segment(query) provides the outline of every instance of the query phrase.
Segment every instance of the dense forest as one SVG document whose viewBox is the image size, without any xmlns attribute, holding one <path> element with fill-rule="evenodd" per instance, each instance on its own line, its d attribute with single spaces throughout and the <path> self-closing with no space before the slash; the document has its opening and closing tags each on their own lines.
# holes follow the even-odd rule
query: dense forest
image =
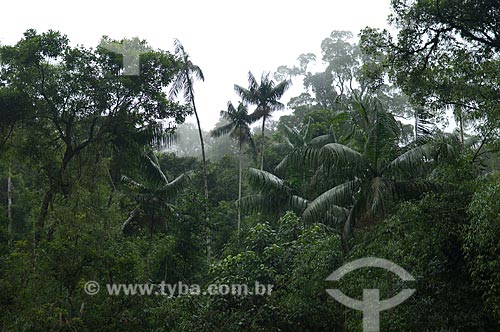
<svg viewBox="0 0 500 332">
<path fill-rule="evenodd" d="M 353 298 L 362 299 L 364 289 L 379 289 L 384 300 L 409 287 L 416 291 L 405 303 L 380 313 L 380 331 L 500 331 L 500 7 L 496 1 L 434 0 L 392 0 L 391 31 L 366 28 L 359 32 L 334 31 L 321 42 L 321 54 L 300 54 L 295 65 L 284 65 L 269 73 L 247 73 L 248 85 L 221 86 L 227 93 L 228 105 L 220 105 L 220 120 L 212 130 L 205 131 L 198 115 L 206 111 L 196 104 L 197 89 L 202 89 L 203 73 L 177 39 L 171 51 L 154 49 L 141 39 L 111 40 L 105 36 L 97 47 L 74 46 L 63 32 L 28 30 L 16 44 L 0 46 L 0 331 L 363 331 L 363 312 L 351 309 L 334 300 L 325 290 L 336 287 Z M 109 284 L 199 285 L 203 291 L 210 284 L 253 284 L 273 285 L 267 294 L 209 294 L 205 292 L 181 294 L 109 294 Z M 344 264 L 366 256 L 388 259 L 411 273 L 415 280 L 407 283 L 386 270 L 370 267 L 351 273 L 338 282 L 326 281 L 329 275 Z M 288 101 L 282 99 L 293 83 L 302 87 L 302 92 Z M 133 57 L 141 59 L 137 76 L 126 72 L 134 66 Z M 100 291 L 90 295 L 87 281 L 99 282 Z M 193 115 L 196 123 L 184 122 Z"/>
</svg>

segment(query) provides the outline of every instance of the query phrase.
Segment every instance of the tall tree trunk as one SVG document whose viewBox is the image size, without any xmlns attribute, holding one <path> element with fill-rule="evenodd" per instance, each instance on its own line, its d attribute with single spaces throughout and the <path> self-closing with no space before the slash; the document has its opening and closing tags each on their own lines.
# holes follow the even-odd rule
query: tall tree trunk
<svg viewBox="0 0 500 332">
<path fill-rule="evenodd" d="M 200 141 L 201 148 L 202 152 L 203 174 L 204 186 L 205 198 L 208 200 L 209 195 L 208 186 L 207 170 L 205 149 L 202 130 L 201 127 L 199 117 L 196 108 L 194 100 L 194 96 L 192 92 L 191 93 L 191 94 L 193 109 L 197 123 L 198 130 Z"/>
<path fill-rule="evenodd" d="M 44 226 L 45 226 L 45 220 L 48 214 L 48 210 L 50 203 L 54 198 L 57 193 L 62 193 L 64 197 L 69 197 L 69 190 L 68 186 L 64 182 L 64 172 L 67 168 L 71 160 L 76 154 L 74 149 L 67 142 L 66 148 L 61 165 L 57 173 L 52 179 L 49 173 L 49 188 L 45 194 L 35 225 L 35 245 L 40 241 Z M 49 234 L 51 232 L 49 229 Z"/>
<path fill-rule="evenodd" d="M 263 170 L 264 162 L 264 151 L 265 133 L 265 124 L 266 118 L 264 115 L 262 125 L 262 134 L 261 151 L 261 170 Z"/>
<path fill-rule="evenodd" d="M 460 141 L 463 148 L 464 145 L 464 127 L 463 114 L 461 106 L 460 108 L 459 106 L 458 111 L 459 124 L 460 130 Z"/>
<path fill-rule="evenodd" d="M 415 115 L 414 113 L 415 121 L 415 126 L 414 130 L 415 130 L 414 134 L 415 142 L 417 141 L 418 137 L 418 110 L 415 110 Z"/>
<path fill-rule="evenodd" d="M 238 203 L 238 223 L 237 225 L 238 237 L 240 233 L 241 223 L 241 208 L 242 188 L 242 143 L 240 138 L 239 145 L 239 184 Z"/>
<path fill-rule="evenodd" d="M 8 210 L 7 208 L 8 216 L 8 230 L 9 242 L 9 246 L 12 245 L 13 237 L 13 225 L 12 204 L 13 192 L 12 175 L 11 168 L 9 165 L 8 174 L 7 192 L 8 200 Z"/>
<path fill-rule="evenodd" d="M 207 236 L 207 260 L 210 261 L 211 257 L 211 235 L 209 223 L 210 220 L 209 215 L 209 201 L 208 180 L 207 169 L 205 149 L 202 131 L 199 118 L 196 107 L 194 99 L 194 95 L 191 87 L 190 89 L 190 93 L 193 109 L 197 123 L 202 153 L 202 167 L 204 186 L 205 202 L 206 200 L 205 207 L 206 218 Z"/>
<path fill-rule="evenodd" d="M 45 194 L 35 226 L 35 244 L 39 242 L 40 241 L 44 226 L 46 217 L 47 217 L 49 205 L 52 200 L 54 196 L 54 192 L 55 192 L 53 185 L 51 184 L 49 188 Z"/>
</svg>

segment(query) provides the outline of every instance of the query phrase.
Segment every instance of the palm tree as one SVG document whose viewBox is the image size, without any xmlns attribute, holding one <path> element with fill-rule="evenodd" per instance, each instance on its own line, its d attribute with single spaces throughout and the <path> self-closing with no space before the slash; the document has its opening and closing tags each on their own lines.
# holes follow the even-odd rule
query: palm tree
<svg viewBox="0 0 500 332">
<path fill-rule="evenodd" d="M 287 153 L 274 169 L 275 174 L 279 176 L 287 176 L 292 179 L 293 183 L 302 193 L 305 197 L 311 191 L 316 191 L 318 184 L 314 181 L 308 181 L 308 177 L 314 170 L 306 168 L 303 162 L 303 153 L 307 150 L 318 149 L 328 143 L 338 142 L 336 136 L 333 130 L 333 124 L 329 129 L 328 133 L 312 138 L 309 131 L 310 125 L 310 118 L 308 123 L 299 130 L 295 128 L 291 128 L 283 124 L 279 130 L 282 135 L 284 142 L 275 144 L 276 148 Z"/>
<path fill-rule="evenodd" d="M 163 224 L 166 228 L 166 220 L 174 211 L 173 201 L 175 197 L 181 190 L 185 188 L 190 178 L 189 174 L 182 174 L 170 182 L 166 173 L 162 170 L 158 159 L 154 152 L 148 151 L 143 154 L 141 160 L 142 179 L 139 181 L 134 180 L 126 176 L 122 176 L 122 181 L 129 186 L 138 207 L 131 212 L 129 218 L 122 224 L 122 230 L 125 230 L 132 222 L 136 222 L 142 226 L 149 225 L 151 238 L 156 224 Z"/>
<path fill-rule="evenodd" d="M 237 93 L 243 100 L 243 101 L 257 106 L 252 115 L 258 119 L 262 119 L 262 132 L 261 155 L 261 170 L 263 170 L 264 154 L 265 124 L 266 120 L 270 117 L 273 111 L 284 109 L 284 105 L 278 101 L 291 85 L 291 80 L 284 80 L 277 84 L 273 80 L 269 78 L 269 73 L 262 75 L 260 84 L 258 84 L 253 74 L 249 71 L 248 76 L 249 87 L 247 89 L 235 84 L 234 88 Z"/>
<path fill-rule="evenodd" d="M 135 226 L 145 230 L 149 225 L 149 251 L 151 251 L 154 229 L 167 229 L 167 220 L 175 215 L 175 210 L 174 201 L 178 193 L 186 187 L 190 178 L 189 174 L 182 174 L 176 178 L 170 181 L 167 173 L 162 170 L 156 154 L 150 150 L 141 155 L 141 181 L 136 181 L 126 176 L 122 176 L 122 182 L 128 186 L 137 205 L 122 225 L 122 232 L 126 233 Z M 146 261 L 146 272 L 150 272 L 150 264 L 149 255 Z"/>
<path fill-rule="evenodd" d="M 301 159 L 291 154 L 286 163 L 280 169 L 291 166 L 311 170 L 313 175 L 310 180 L 317 184 L 318 191 L 309 201 L 288 182 L 268 172 L 251 169 L 249 173 L 250 183 L 259 189 L 262 193 L 242 199 L 247 207 L 265 210 L 272 205 L 292 210 L 302 214 L 304 221 L 323 222 L 327 220 L 343 224 L 342 239 L 344 250 L 349 251 L 348 239 L 356 223 L 372 224 L 385 215 L 389 203 L 402 198 L 412 197 L 429 190 L 437 189 L 436 185 L 424 179 L 432 165 L 431 161 L 438 157 L 436 152 L 443 156 L 451 147 L 446 143 L 427 142 L 421 145 L 404 148 L 399 146 L 400 125 L 391 114 L 387 113 L 377 99 L 373 98 L 355 101 L 355 107 L 351 108 L 354 127 L 348 139 L 344 137 L 341 142 L 327 142 L 321 146 L 304 146 L 300 149 Z"/>
<path fill-rule="evenodd" d="M 248 109 L 244 104 L 240 102 L 237 109 L 233 105 L 230 101 L 228 104 L 227 111 L 221 111 L 220 115 L 224 119 L 228 121 L 228 123 L 211 131 L 211 136 L 215 137 L 219 137 L 226 134 L 229 134 L 231 138 L 235 139 L 238 143 L 239 147 L 239 180 L 238 205 L 238 222 L 237 226 L 238 234 L 240 233 L 241 219 L 241 210 L 242 180 L 242 147 L 244 143 L 249 142 L 254 149 L 255 147 L 251 132 L 250 126 L 254 119 L 248 115 Z"/>
<path fill-rule="evenodd" d="M 404 149 L 398 146 L 398 138 L 400 134 L 400 125 L 391 114 L 382 109 L 380 102 L 373 98 L 369 98 L 359 110 L 363 112 L 360 117 L 363 121 L 363 128 L 360 141 L 348 144 L 334 143 L 327 144 L 318 150 L 314 150 L 304 156 L 311 162 L 315 163 L 324 170 L 325 182 L 331 173 L 338 179 L 334 185 L 313 200 L 304 212 L 303 217 L 307 220 L 321 220 L 330 210 L 348 206 L 349 212 L 345 220 L 342 234 L 344 249 L 349 250 L 347 241 L 356 222 L 371 223 L 384 216 L 387 210 L 387 202 L 420 194 L 425 191 L 437 189 L 433 183 L 424 179 L 430 161 L 432 157 L 433 145 L 429 143 L 410 148 Z M 360 151 L 354 149 L 362 142 Z"/>
<path fill-rule="evenodd" d="M 202 154 L 202 168 L 204 185 L 205 203 L 206 222 L 207 232 L 207 259 L 210 260 L 211 252 L 211 238 L 209 224 L 209 209 L 208 205 L 209 200 L 208 179 L 206 158 L 204 140 L 199 118 L 195 102 L 193 85 L 195 79 L 204 81 L 204 76 L 202 70 L 191 62 L 189 55 L 185 50 L 179 40 L 175 39 L 174 42 L 174 50 L 175 54 L 180 60 L 181 66 L 180 70 L 173 83 L 170 93 L 170 97 L 176 97 L 183 90 L 185 101 L 191 106 L 195 116 L 197 124 Z"/>
<path fill-rule="evenodd" d="M 205 149 L 202 131 L 198 114 L 196 107 L 193 87 L 195 79 L 204 81 L 204 76 L 202 70 L 191 62 L 189 55 L 185 50 L 179 40 L 175 39 L 174 42 L 175 54 L 180 60 L 181 68 L 178 75 L 176 76 L 170 91 L 170 97 L 177 97 L 180 92 L 183 92 L 185 101 L 192 107 L 197 123 L 202 154 L 203 172 L 204 186 L 205 198 L 208 202 L 208 185 L 207 170 Z"/>
</svg>

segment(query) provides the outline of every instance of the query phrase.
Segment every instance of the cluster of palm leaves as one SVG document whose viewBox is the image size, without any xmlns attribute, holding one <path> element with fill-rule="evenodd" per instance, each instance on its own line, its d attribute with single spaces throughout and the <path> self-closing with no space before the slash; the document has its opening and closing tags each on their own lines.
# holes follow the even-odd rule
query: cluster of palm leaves
<svg viewBox="0 0 500 332">
<path fill-rule="evenodd" d="M 131 212 L 129 218 L 122 224 L 122 230 L 126 231 L 134 226 L 139 227 L 143 229 L 149 227 L 151 236 L 156 228 L 167 228 L 167 220 L 175 214 L 174 200 L 178 193 L 187 186 L 191 174 L 186 173 L 180 175 L 173 180 L 169 180 L 170 177 L 166 171 L 162 170 L 157 156 L 153 151 L 149 150 L 144 152 L 141 158 L 141 169 L 140 180 L 135 180 L 127 176 L 122 176 L 122 182 L 129 187 L 131 193 L 137 207 Z"/>
<path fill-rule="evenodd" d="M 241 203 L 245 209 L 266 212 L 294 211 L 303 217 L 304 221 L 319 222 L 336 225 L 343 238 L 344 249 L 349 251 L 348 240 L 355 225 L 370 225 L 384 216 L 392 203 L 398 200 L 417 196 L 427 191 L 439 189 L 437 185 L 427 179 L 435 160 L 444 155 L 454 154 L 454 145 L 442 135 L 441 139 L 425 140 L 414 142 L 407 146 L 401 146 L 400 140 L 402 124 L 391 114 L 385 110 L 380 101 L 373 97 L 364 97 L 363 99 L 353 98 L 339 115 L 342 123 L 336 124 L 337 133 L 332 129 L 328 135 L 312 138 L 307 138 L 308 124 L 301 131 L 285 127 L 284 133 L 286 144 L 290 147 L 289 152 L 276 168 L 275 173 L 286 176 L 288 171 L 299 172 L 302 180 L 295 183 L 263 170 L 250 169 L 248 173 L 250 182 L 260 193 L 242 198 Z M 349 114 L 349 120 L 344 119 L 345 114 Z"/>
<path fill-rule="evenodd" d="M 253 75 L 250 71 L 248 77 L 249 85 L 248 89 L 235 84 L 235 90 L 242 99 L 236 109 L 231 102 L 228 102 L 227 111 L 221 111 L 221 117 L 228 123 L 210 132 L 213 137 L 218 137 L 228 134 L 232 138 L 238 142 L 239 150 L 239 184 L 238 209 L 238 224 L 237 228 L 239 233 L 241 226 L 241 206 L 240 202 L 242 197 L 242 148 L 244 144 L 249 143 L 254 151 L 256 150 L 250 127 L 252 123 L 262 119 L 262 134 L 261 159 L 261 169 L 263 169 L 263 151 L 265 122 L 270 117 L 272 112 L 284 108 L 284 105 L 278 101 L 290 85 L 290 81 L 283 81 L 277 84 L 273 80 L 269 78 L 269 74 L 262 74 L 260 85 Z M 255 111 L 249 115 L 248 108 L 245 103 L 256 105 Z"/>
<path fill-rule="evenodd" d="M 238 199 L 241 199 L 242 191 L 242 156 L 243 146 L 245 143 L 249 143 L 255 152 L 255 146 L 250 127 L 251 123 L 255 121 L 252 116 L 248 114 L 248 108 L 241 101 L 236 109 L 231 102 L 228 102 L 227 111 L 220 111 L 221 118 L 227 121 L 228 123 L 213 130 L 210 134 L 214 137 L 219 137 L 223 135 L 229 134 L 229 136 L 238 142 L 239 152 L 239 180 Z M 238 203 L 238 215 L 237 228 L 239 233 L 241 226 L 241 207 Z"/>
<path fill-rule="evenodd" d="M 283 80 L 277 84 L 269 77 L 269 73 L 262 75 L 260 85 L 257 81 L 253 74 L 249 71 L 248 78 L 249 87 L 245 88 L 238 85 L 234 86 L 236 93 L 242 98 L 243 102 L 254 105 L 256 105 L 256 109 L 250 116 L 252 122 L 262 119 L 262 131 L 261 160 L 260 167 L 263 171 L 264 163 L 264 149 L 263 149 L 265 134 L 265 123 L 271 116 L 274 111 L 284 109 L 284 105 L 279 100 L 291 85 L 291 80 Z"/>
</svg>

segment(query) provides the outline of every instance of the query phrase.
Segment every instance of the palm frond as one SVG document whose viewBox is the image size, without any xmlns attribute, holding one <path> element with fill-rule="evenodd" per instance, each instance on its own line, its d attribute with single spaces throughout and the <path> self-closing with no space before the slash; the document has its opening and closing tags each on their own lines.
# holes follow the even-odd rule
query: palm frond
<svg viewBox="0 0 500 332">
<path fill-rule="evenodd" d="M 192 63 L 190 59 L 188 54 L 181 43 L 178 39 L 174 39 L 174 53 L 178 59 L 177 59 L 180 63 L 180 70 L 175 76 L 169 92 L 169 98 L 177 98 L 180 92 L 182 92 L 186 102 L 191 105 L 193 101 L 192 99 L 193 91 L 193 83 L 195 79 L 199 80 L 204 81 L 204 75 L 200 67 Z"/>
<path fill-rule="evenodd" d="M 333 207 L 339 207 L 339 206 L 352 204 L 353 196 L 359 188 L 359 180 L 352 180 L 336 186 L 325 192 L 312 201 L 304 212 L 302 217 L 306 220 L 310 220 L 318 222 L 325 217 L 326 213 Z"/>
<path fill-rule="evenodd" d="M 218 137 L 231 133 L 234 129 L 234 125 L 233 123 L 229 123 L 220 127 L 216 128 L 210 132 L 210 136 L 214 137 Z"/>
<path fill-rule="evenodd" d="M 328 165 L 350 165 L 362 168 L 368 166 L 368 165 L 363 155 L 357 151 L 345 145 L 337 143 L 331 143 L 325 145 L 320 151 L 320 156 L 323 161 Z"/>
<path fill-rule="evenodd" d="M 371 213 L 376 214 L 383 216 L 386 210 L 386 203 L 391 200 L 394 192 L 394 184 L 389 180 L 385 178 L 381 177 L 375 177 L 368 183 L 369 187 L 366 192 L 367 207 Z"/>
<path fill-rule="evenodd" d="M 461 148 L 460 138 L 455 134 L 439 133 L 433 136 L 429 142 L 432 152 L 432 157 L 436 160 L 440 160 L 448 158 L 453 158 L 457 157 Z"/>
<path fill-rule="evenodd" d="M 204 75 L 200 67 L 191 63 L 190 70 L 191 68 L 191 73 L 194 75 L 197 80 L 204 81 Z"/>
<path fill-rule="evenodd" d="M 285 109 L 285 105 L 282 103 L 276 100 L 267 100 L 265 108 L 272 111 L 276 111 Z"/>
<path fill-rule="evenodd" d="M 299 167 L 306 167 L 312 169 L 316 168 L 323 164 L 323 153 L 321 148 L 311 147 L 307 147 L 299 152 L 300 153 L 295 153 L 291 155 L 288 162 L 292 165 Z"/>
<path fill-rule="evenodd" d="M 273 89 L 273 98 L 276 99 L 280 99 L 284 94 L 291 86 L 292 85 L 292 81 L 290 80 L 284 80 L 277 84 Z"/>
<path fill-rule="evenodd" d="M 134 189 L 142 189 L 146 188 L 140 183 L 135 181 L 127 176 L 124 175 L 121 177 L 121 181 L 130 187 Z"/>
<path fill-rule="evenodd" d="M 143 154 L 143 161 L 141 164 L 142 171 L 145 178 L 150 182 L 162 183 L 165 184 L 169 182 L 167 177 L 161 168 L 159 161 L 156 155 L 153 151 L 148 151 Z"/>
<path fill-rule="evenodd" d="M 227 106 L 227 112 L 224 112 L 228 114 L 233 114 L 237 113 L 237 111 L 235 107 L 234 106 L 231 101 L 228 101 Z M 222 115 L 222 112 L 221 113 Z"/>
<path fill-rule="evenodd" d="M 266 118 L 270 116 L 269 110 L 265 109 L 264 109 L 261 107 L 257 107 L 257 109 L 252 113 L 249 116 L 250 123 L 253 123 L 260 120 L 265 117 Z"/>
<path fill-rule="evenodd" d="M 338 143 L 335 133 L 334 133 L 332 129 L 328 134 L 318 136 L 314 138 L 309 141 L 308 145 L 312 147 L 322 147 L 327 144 L 332 143 Z"/>
<path fill-rule="evenodd" d="M 279 215 L 287 211 L 292 211 L 300 216 L 307 206 L 308 202 L 307 200 L 301 197 L 293 195 L 289 197 L 287 197 L 265 194 L 256 194 L 243 197 L 240 202 L 242 210 L 248 213 L 253 213 L 258 212 L 270 215 Z"/>
<path fill-rule="evenodd" d="M 424 144 L 411 149 L 400 155 L 388 164 L 383 171 L 384 174 L 393 174 L 397 172 L 402 172 L 408 174 L 415 173 L 416 170 L 422 169 L 426 160 L 427 160 L 431 157 L 432 147 L 430 144 Z"/>
<path fill-rule="evenodd" d="M 268 192 L 273 191 L 284 194 L 285 196 L 289 196 L 292 191 L 287 182 L 273 174 L 265 171 L 253 168 L 249 168 L 247 173 L 249 182 L 251 186 L 261 191 Z"/>
<path fill-rule="evenodd" d="M 254 75 L 253 75 L 250 70 L 248 73 L 248 77 L 249 89 L 252 90 L 257 90 L 259 86 L 258 85 L 257 81 Z"/>
<path fill-rule="evenodd" d="M 245 88 L 235 84 L 234 87 L 235 92 L 239 95 L 242 100 L 247 103 L 252 104 L 256 103 L 256 99 L 254 94 L 249 90 Z"/>
<path fill-rule="evenodd" d="M 294 128 L 290 128 L 289 126 L 283 124 L 282 129 L 285 140 L 289 143 L 290 147 L 294 148 L 298 148 L 303 146 L 305 145 L 305 141 L 303 136 L 302 135 L 298 130 Z"/>
<path fill-rule="evenodd" d="M 366 202 L 362 197 L 354 203 L 350 210 L 342 231 L 342 245 L 345 252 L 349 252 L 349 245 L 348 241 L 352 233 L 356 223 L 361 217 L 365 212 L 365 208 Z"/>
<path fill-rule="evenodd" d="M 242 199 L 237 203 L 239 203 L 243 212 L 248 213 L 254 213 L 258 212 L 273 215 L 279 213 L 279 204 L 274 200 L 272 196 L 264 194 L 255 194 L 251 195 L 240 198 Z"/>
<path fill-rule="evenodd" d="M 182 56 L 185 52 L 184 53 L 184 48 L 182 44 L 179 40 L 180 39 L 174 38 L 173 45 L 174 43 L 174 54 L 180 56 Z"/>
<path fill-rule="evenodd" d="M 302 214 L 305 210 L 310 202 L 306 199 L 302 197 L 296 195 L 292 195 L 289 201 L 289 205 L 290 209 L 298 215 L 302 215 Z"/>
<path fill-rule="evenodd" d="M 279 174 L 283 174 L 287 167 L 289 163 L 290 155 L 292 154 L 288 154 L 282 159 L 274 169 L 275 172 Z"/>
<path fill-rule="evenodd" d="M 368 131 L 367 139 L 364 150 L 364 155 L 370 162 L 374 169 L 380 170 L 380 169 L 391 155 L 396 143 L 397 138 L 400 136 L 400 128 L 394 117 L 382 110 L 376 109 L 373 121 Z"/>
<path fill-rule="evenodd" d="M 185 189 L 191 179 L 191 177 L 189 173 L 184 173 L 179 176 L 172 181 L 164 185 L 159 191 L 160 194 L 165 195 L 171 196 L 175 195 L 181 191 L 181 190 Z"/>
</svg>

